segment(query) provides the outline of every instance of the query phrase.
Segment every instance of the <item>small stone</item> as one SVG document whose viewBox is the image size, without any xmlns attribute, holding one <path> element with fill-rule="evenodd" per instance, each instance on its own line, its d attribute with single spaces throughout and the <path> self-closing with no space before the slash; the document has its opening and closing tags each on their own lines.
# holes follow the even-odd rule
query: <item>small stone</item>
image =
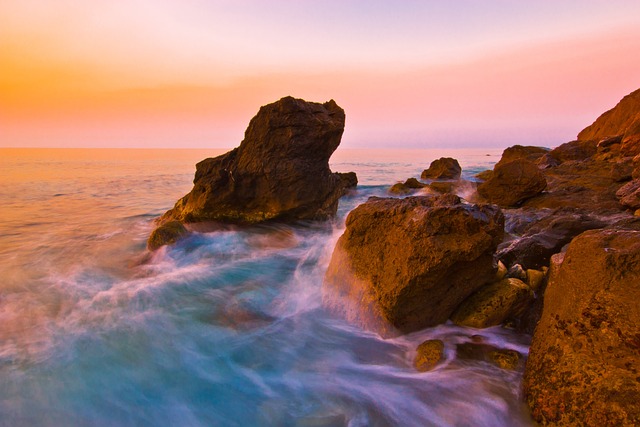
<svg viewBox="0 0 640 427">
<path fill-rule="evenodd" d="M 491 362 L 503 369 L 508 370 L 516 370 L 519 364 L 521 357 L 520 353 L 516 351 L 512 350 L 501 349 L 489 352 L 488 356 Z"/>
<path fill-rule="evenodd" d="M 497 270 L 495 278 L 497 282 L 505 278 L 507 274 L 507 269 L 503 262 L 498 260 L 497 265 Z"/>
<path fill-rule="evenodd" d="M 526 282 L 533 291 L 536 292 L 539 290 L 545 279 L 546 273 L 543 271 L 531 269 L 527 269 L 526 272 L 527 279 Z"/>
<path fill-rule="evenodd" d="M 417 353 L 414 362 L 414 366 L 418 371 L 423 372 L 430 371 L 436 367 L 444 357 L 444 345 L 443 341 L 437 339 L 424 341 L 417 348 Z"/>
<path fill-rule="evenodd" d="M 507 273 L 507 277 L 511 278 L 515 278 L 524 281 L 528 280 L 527 279 L 527 274 L 526 272 L 520 264 L 514 264 L 508 269 Z"/>
</svg>

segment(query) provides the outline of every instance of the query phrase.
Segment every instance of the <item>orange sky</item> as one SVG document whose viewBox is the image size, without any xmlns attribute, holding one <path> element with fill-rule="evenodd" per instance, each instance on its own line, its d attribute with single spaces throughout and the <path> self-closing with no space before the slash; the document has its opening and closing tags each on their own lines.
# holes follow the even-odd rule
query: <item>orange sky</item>
<svg viewBox="0 0 640 427">
<path fill-rule="evenodd" d="M 487 10 L 473 10 L 473 3 L 462 1 L 470 10 L 450 10 L 436 2 L 411 2 L 392 8 L 393 2 L 379 2 L 366 14 L 365 2 L 326 3 L 344 10 L 313 12 L 316 3 L 277 1 L 270 10 L 258 2 L 144 0 L 104 3 L 63 0 L 0 1 L 0 146 L 119 147 L 232 147 L 239 143 L 249 120 L 261 106 L 288 94 L 319 102 L 334 98 L 348 113 L 344 145 L 354 147 L 508 146 L 517 143 L 555 146 L 570 139 L 623 96 L 640 86 L 640 29 L 633 20 L 640 10 L 633 2 L 612 2 L 606 10 L 594 2 L 567 2 L 564 8 L 520 8 L 495 0 Z"/>
</svg>

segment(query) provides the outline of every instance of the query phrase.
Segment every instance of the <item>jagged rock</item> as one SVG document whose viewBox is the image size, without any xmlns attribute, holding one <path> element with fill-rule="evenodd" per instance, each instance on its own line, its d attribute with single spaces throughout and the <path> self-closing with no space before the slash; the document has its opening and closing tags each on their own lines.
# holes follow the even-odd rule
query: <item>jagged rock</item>
<svg viewBox="0 0 640 427">
<path fill-rule="evenodd" d="M 423 372 L 429 371 L 436 367 L 444 357 L 444 345 L 443 341 L 437 339 L 424 341 L 417 348 L 417 353 L 414 362 L 414 366 L 418 371 Z"/>
<path fill-rule="evenodd" d="M 447 157 L 444 157 L 433 161 L 428 169 L 423 171 L 421 175 L 421 179 L 458 179 L 461 174 L 461 167 L 456 159 Z"/>
<path fill-rule="evenodd" d="M 483 197 L 490 201 L 504 207 L 509 207 L 514 206 L 527 199 L 537 195 L 545 189 L 547 184 L 544 176 L 537 166 L 526 160 L 522 159 L 518 159 L 500 165 L 496 165 L 490 178 L 478 186 L 478 193 Z"/>
<path fill-rule="evenodd" d="M 501 324 L 507 320 L 515 318 L 522 314 L 527 306 L 533 299 L 533 291 L 519 279 L 509 278 L 482 287 L 463 302 L 454 312 L 450 319 L 457 325 L 478 328 L 485 328 Z"/>
<path fill-rule="evenodd" d="M 332 173 L 328 164 L 329 158 L 338 146 L 344 129 L 345 115 L 343 110 L 332 100 L 323 104 L 308 102 L 290 97 L 286 97 L 274 103 L 261 107 L 258 113 L 251 121 L 245 133 L 245 137 L 239 147 L 219 157 L 206 159 L 197 164 L 193 189 L 160 219 L 160 223 L 175 220 L 185 223 L 204 221 L 219 221 L 244 224 L 258 223 L 270 220 L 289 220 L 324 219 L 335 215 L 339 198 L 358 181 L 354 174 L 344 174 Z"/>
<path fill-rule="evenodd" d="M 616 193 L 616 195 L 619 199 L 621 204 L 632 209 L 640 209 L 640 179 L 635 179 L 622 186 Z"/>
<path fill-rule="evenodd" d="M 494 278 L 493 252 L 503 237 L 504 217 L 496 206 L 463 204 L 458 197 L 450 195 L 428 197 L 386 198 L 371 198 L 350 213 L 346 222 L 346 230 L 337 243 L 325 277 L 323 288 L 323 304 L 331 311 L 362 327 L 376 331 L 385 336 L 410 332 L 445 322 L 457 306 L 474 291 Z"/>
<path fill-rule="evenodd" d="M 640 231 L 607 229 L 587 231 L 574 239 L 570 244 L 559 266 L 551 268 L 549 282 L 544 297 L 543 313 L 534 333 L 523 381 L 525 397 L 535 419 L 542 424 L 567 425 L 610 425 L 629 426 L 640 425 L 640 374 L 638 366 L 640 351 L 640 335 L 638 331 L 640 318 Z"/>
<path fill-rule="evenodd" d="M 527 228 L 521 239 L 501 245 L 496 256 L 507 265 L 520 264 L 526 269 L 539 269 L 548 264 L 551 256 L 560 251 L 562 247 L 570 242 L 574 237 L 587 230 L 605 227 L 606 223 L 599 219 L 586 214 L 567 210 L 557 210 L 552 214 L 547 216 Z"/>
<path fill-rule="evenodd" d="M 147 248 L 152 251 L 156 250 L 165 245 L 173 244 L 188 234 L 189 232 L 181 222 L 173 220 L 175 221 L 169 221 L 161 225 L 154 230 L 149 237 L 147 243 Z"/>
</svg>

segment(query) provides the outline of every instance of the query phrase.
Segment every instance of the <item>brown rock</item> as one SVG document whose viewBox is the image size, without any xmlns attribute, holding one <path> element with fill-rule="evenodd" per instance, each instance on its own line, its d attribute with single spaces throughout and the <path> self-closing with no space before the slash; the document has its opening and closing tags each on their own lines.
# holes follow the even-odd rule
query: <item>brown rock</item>
<svg viewBox="0 0 640 427">
<path fill-rule="evenodd" d="M 516 370 L 520 364 L 522 357 L 517 351 L 508 349 L 502 349 L 488 344 L 472 342 L 467 342 L 456 345 L 456 356 L 461 360 L 474 360 L 487 362 L 507 370 Z"/>
<path fill-rule="evenodd" d="M 599 140 L 620 135 L 629 136 L 640 133 L 640 124 L 638 120 L 640 116 L 640 88 L 626 96 L 613 108 L 607 111 L 597 118 L 595 122 L 583 130 L 578 135 L 578 140 Z"/>
<path fill-rule="evenodd" d="M 533 163 L 537 162 L 541 157 L 550 152 L 549 148 L 530 146 L 514 145 L 505 149 L 502 154 L 501 158 L 497 165 L 501 165 L 516 160 L 522 159 L 527 160 Z"/>
<path fill-rule="evenodd" d="M 485 170 L 475 175 L 476 178 L 480 180 L 485 181 L 491 178 L 493 174 L 493 170 Z"/>
<path fill-rule="evenodd" d="M 395 194 L 407 194 L 412 192 L 417 189 L 422 189 L 428 185 L 422 183 L 415 178 L 409 178 L 403 183 L 397 183 L 392 186 L 389 190 L 390 193 Z"/>
<path fill-rule="evenodd" d="M 619 199 L 621 204 L 634 210 L 639 209 L 640 207 L 640 179 L 635 179 L 622 186 L 616 193 L 616 195 Z"/>
<path fill-rule="evenodd" d="M 444 157 L 433 161 L 428 169 L 423 171 L 421 175 L 421 179 L 458 179 L 461 174 L 461 168 L 457 160 L 452 158 L 444 158 Z"/>
<path fill-rule="evenodd" d="M 523 201 L 539 194 L 545 189 L 547 184 L 544 176 L 537 166 L 526 160 L 518 159 L 495 167 L 491 178 L 478 186 L 478 193 L 492 203 L 505 207 L 509 207 L 514 206 Z"/>
<path fill-rule="evenodd" d="M 623 230 L 592 230 L 581 234 L 572 241 L 559 268 L 551 268 L 549 283 L 545 293 L 542 317 L 536 328 L 524 376 L 525 397 L 535 419 L 543 424 L 566 425 L 602 425 L 631 426 L 640 425 L 640 373 L 637 368 L 640 354 L 640 304 L 640 232 Z"/>
<path fill-rule="evenodd" d="M 414 366 L 418 371 L 423 372 L 429 371 L 436 367 L 444 357 L 444 343 L 440 340 L 435 339 L 425 341 L 417 347 L 417 353 L 414 362 Z"/>
<path fill-rule="evenodd" d="M 409 197 L 402 199 L 386 198 L 372 198 L 352 211 L 347 218 L 345 231 L 337 243 L 323 284 L 323 302 L 328 309 L 365 328 L 374 330 L 386 336 L 399 332 L 406 333 L 445 322 L 457 306 L 474 291 L 494 277 L 493 254 L 497 245 L 503 239 L 504 217 L 496 206 L 463 204 L 458 197 L 451 195 L 429 197 Z"/>
<path fill-rule="evenodd" d="M 559 163 L 563 163 L 569 161 L 578 161 L 590 158 L 597 153 L 597 146 L 598 142 L 594 140 L 589 140 L 585 141 L 579 140 L 578 140 L 565 143 L 552 150 L 549 155 Z"/>
<path fill-rule="evenodd" d="M 257 223 L 269 220 L 323 219 L 333 216 L 336 212 L 338 200 L 345 192 L 346 188 L 356 183 L 355 174 L 342 174 L 332 173 L 328 164 L 329 158 L 338 146 L 344 129 L 345 112 L 332 100 L 323 104 L 308 102 L 290 97 L 286 97 L 274 103 L 261 107 L 258 113 L 251 121 L 245 133 L 245 138 L 239 147 L 221 156 L 204 160 L 197 164 L 193 189 L 162 217 L 160 222 L 175 220 L 185 223 L 204 221 L 219 221 L 235 223 Z"/>
<path fill-rule="evenodd" d="M 168 221 L 154 230 L 149 237 L 147 243 L 147 248 L 152 251 L 154 251 L 165 245 L 174 244 L 189 233 L 182 223 L 178 221 Z"/>
<path fill-rule="evenodd" d="M 482 287 L 463 302 L 454 312 L 450 319 L 457 325 L 478 328 L 485 328 L 501 324 L 507 320 L 518 317 L 533 299 L 533 291 L 519 279 L 509 278 Z"/>
</svg>

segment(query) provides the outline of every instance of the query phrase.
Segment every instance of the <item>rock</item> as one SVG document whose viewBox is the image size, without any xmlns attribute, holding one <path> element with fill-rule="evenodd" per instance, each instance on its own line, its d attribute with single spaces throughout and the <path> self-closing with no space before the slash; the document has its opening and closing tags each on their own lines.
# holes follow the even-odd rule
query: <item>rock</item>
<svg viewBox="0 0 640 427">
<path fill-rule="evenodd" d="M 344 129 L 345 113 L 333 100 L 322 104 L 286 97 L 274 103 L 261 107 L 258 113 L 251 121 L 245 133 L 245 137 L 239 147 L 219 157 L 206 159 L 197 164 L 193 189 L 160 219 L 160 223 L 175 220 L 185 223 L 204 221 L 218 221 L 245 224 L 259 223 L 270 220 L 297 220 L 324 219 L 335 215 L 339 198 L 358 181 L 354 174 L 344 174 L 332 173 L 328 164 L 329 158 L 338 146 Z"/>
<path fill-rule="evenodd" d="M 436 367 L 444 357 L 444 345 L 443 341 L 437 339 L 424 341 L 417 348 L 417 353 L 414 362 L 414 366 L 418 371 L 423 372 L 429 371 Z"/>
<path fill-rule="evenodd" d="M 526 276 L 527 278 L 526 282 L 529 287 L 535 292 L 539 291 L 543 284 L 546 279 L 546 274 L 548 269 L 546 266 L 541 268 L 543 270 L 528 269 L 526 271 Z"/>
<path fill-rule="evenodd" d="M 544 298 L 543 313 L 535 331 L 524 375 L 524 391 L 526 400 L 536 421 L 544 424 L 565 425 L 614 425 L 627 426 L 640 425 L 640 374 L 638 366 L 640 351 L 640 304 L 640 231 L 610 230 L 589 230 L 572 240 L 559 268 L 552 268 Z"/>
<path fill-rule="evenodd" d="M 552 150 L 549 155 L 559 163 L 563 163 L 569 161 L 576 161 L 588 159 L 597 153 L 597 141 L 590 140 L 588 141 L 581 141 L 577 140 L 565 143 Z"/>
<path fill-rule="evenodd" d="M 390 193 L 395 194 L 407 194 L 412 192 L 417 189 L 422 189 L 428 185 L 422 183 L 415 178 L 409 178 L 403 183 L 397 183 L 392 186 L 389 190 Z"/>
<path fill-rule="evenodd" d="M 613 108 L 607 111 L 597 118 L 594 123 L 581 131 L 578 135 L 578 140 L 601 140 L 605 138 L 618 136 L 629 137 L 640 133 L 640 123 L 637 122 L 640 117 L 640 88 L 626 96 Z"/>
<path fill-rule="evenodd" d="M 173 220 L 175 221 L 169 221 L 161 225 L 154 230 L 149 237 L 147 243 L 147 248 L 152 251 L 154 251 L 165 245 L 173 244 L 188 234 L 190 233 L 181 222 Z"/>
<path fill-rule="evenodd" d="M 522 281 L 526 281 L 527 277 L 526 271 L 525 271 L 521 265 L 516 263 L 510 266 L 507 271 L 507 278 L 513 278 L 518 279 Z"/>
<path fill-rule="evenodd" d="M 476 183 L 464 179 L 460 179 L 455 181 L 435 181 L 427 185 L 428 188 L 434 192 L 442 194 L 458 194 L 460 195 L 474 193 L 476 189 Z"/>
<path fill-rule="evenodd" d="M 428 169 L 423 171 L 421 175 L 421 179 L 458 179 L 461 175 L 461 168 L 457 160 L 449 157 L 445 158 L 444 157 L 433 161 Z"/>
<path fill-rule="evenodd" d="M 496 206 L 463 204 L 457 196 L 443 195 L 430 197 L 384 198 L 372 198 L 352 211 L 346 221 L 346 230 L 337 242 L 326 274 L 322 291 L 324 305 L 331 311 L 364 328 L 376 331 L 385 336 L 410 332 L 445 322 L 457 306 L 474 291 L 494 278 L 493 254 L 497 245 L 503 239 L 504 217 Z"/>
<path fill-rule="evenodd" d="M 605 227 L 606 223 L 589 215 L 570 210 L 556 210 L 554 213 L 540 220 L 527 228 L 522 238 L 501 246 L 498 251 L 497 256 L 506 265 L 520 264 L 526 269 L 539 269 L 548 264 L 551 256 L 560 251 L 562 247 L 570 242 L 574 237 L 587 230 Z"/>
<path fill-rule="evenodd" d="M 493 170 L 485 170 L 475 175 L 476 178 L 482 181 L 485 181 L 489 179 L 493 176 Z"/>
<path fill-rule="evenodd" d="M 616 193 L 616 195 L 619 199 L 621 204 L 634 210 L 640 209 L 640 179 L 635 179 L 622 186 Z"/>
<path fill-rule="evenodd" d="M 537 166 L 527 160 L 519 159 L 496 166 L 493 171 L 492 177 L 478 186 L 478 193 L 492 203 L 505 207 L 515 206 L 526 199 L 533 197 L 541 193 L 545 189 L 547 184 L 544 176 Z"/>
<path fill-rule="evenodd" d="M 456 344 L 456 356 L 461 360 L 474 360 L 487 362 L 506 370 L 516 370 L 522 360 L 522 356 L 517 351 L 508 349 L 502 349 L 488 344 L 480 343 L 467 343 Z"/>
<path fill-rule="evenodd" d="M 495 281 L 499 281 L 505 278 L 507 274 L 507 269 L 505 265 L 501 261 L 497 261 L 497 270 L 495 278 Z"/>
<path fill-rule="evenodd" d="M 507 320 L 518 317 L 533 299 L 533 293 L 529 287 L 519 279 L 509 278 L 482 287 L 463 302 L 454 312 L 450 319 L 457 325 L 478 328 L 485 328 L 501 324 Z"/>
<path fill-rule="evenodd" d="M 515 145 L 505 149 L 502 154 L 501 158 L 497 165 L 501 165 L 516 160 L 522 159 L 527 160 L 533 163 L 537 162 L 543 156 L 550 152 L 550 149 L 542 147 L 530 146 Z"/>
</svg>

